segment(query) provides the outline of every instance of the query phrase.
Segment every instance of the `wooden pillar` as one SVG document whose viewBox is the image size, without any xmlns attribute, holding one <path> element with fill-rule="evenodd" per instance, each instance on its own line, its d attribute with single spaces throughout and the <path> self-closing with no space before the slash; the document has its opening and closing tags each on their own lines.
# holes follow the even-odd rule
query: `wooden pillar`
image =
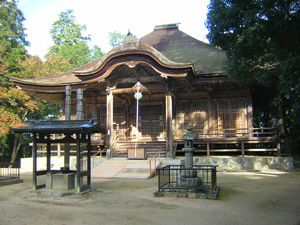
<svg viewBox="0 0 300 225">
<path fill-rule="evenodd" d="M 279 141 L 277 144 L 277 155 L 278 157 L 281 156 L 281 144 Z"/>
<path fill-rule="evenodd" d="M 166 110 L 166 153 L 167 157 L 172 157 L 174 156 L 173 149 L 173 139 L 172 122 L 172 95 L 171 91 L 168 90 L 166 94 L 165 100 Z"/>
<path fill-rule="evenodd" d="M 84 89 L 80 88 L 78 89 L 77 90 L 77 105 L 76 110 L 77 120 L 82 120 L 83 118 L 83 90 Z"/>
<path fill-rule="evenodd" d="M 247 101 L 246 100 L 247 104 L 247 124 L 248 132 L 252 133 L 251 130 L 253 127 L 253 114 L 252 99 L 251 95 L 250 90 L 248 90 Z"/>
<path fill-rule="evenodd" d="M 57 145 L 57 156 L 60 157 L 61 155 L 61 145 L 59 142 Z"/>
<path fill-rule="evenodd" d="M 87 160 L 87 171 L 88 169 L 87 184 L 89 188 L 91 185 L 91 135 L 89 132 L 88 137 L 88 145 Z"/>
<path fill-rule="evenodd" d="M 92 101 L 91 116 L 92 118 L 96 118 L 99 119 L 97 113 L 97 97 L 96 95 L 92 97 Z M 100 125 L 100 120 L 98 122 Z"/>
<path fill-rule="evenodd" d="M 66 86 L 65 97 L 66 95 L 65 102 L 65 120 L 70 120 L 71 118 L 71 88 L 68 84 L 68 86 Z M 70 144 L 66 143 L 65 145 L 64 154 L 64 166 L 65 168 L 69 168 L 69 158 Z"/>
<path fill-rule="evenodd" d="M 210 129 L 212 129 L 212 121 L 213 117 L 212 112 L 211 106 L 212 108 L 212 99 L 211 95 L 212 95 L 211 91 L 208 91 L 208 102 L 207 109 L 208 109 L 206 117 L 207 123 L 208 126 L 204 128 L 207 129 L 207 136 L 206 136 L 207 138 L 210 137 L 211 131 L 210 133 Z"/>
<path fill-rule="evenodd" d="M 71 116 L 71 86 L 67 85 L 69 86 L 66 86 L 65 93 L 65 120 L 70 120 Z"/>
<path fill-rule="evenodd" d="M 36 191 L 37 189 L 37 134 L 35 133 L 33 133 L 33 146 L 32 150 L 33 166 L 33 190 Z"/>
<path fill-rule="evenodd" d="M 50 138 L 50 134 L 48 134 L 47 137 L 47 166 L 46 164 L 47 168 L 47 172 L 49 172 L 51 169 L 51 145 Z"/>
<path fill-rule="evenodd" d="M 80 180 L 81 165 L 80 150 L 81 150 L 80 147 L 80 134 L 78 131 L 76 134 L 76 157 L 77 155 L 76 160 L 77 158 L 76 166 L 77 170 L 76 175 L 76 185 L 77 193 L 80 193 L 81 189 L 81 178 Z"/>
<path fill-rule="evenodd" d="M 241 145 L 242 157 L 246 156 L 245 155 L 245 149 L 244 142 L 241 142 Z"/>
<path fill-rule="evenodd" d="M 206 143 L 207 151 L 207 157 L 210 157 L 210 143 L 208 142 Z"/>
<path fill-rule="evenodd" d="M 110 148 L 114 147 L 112 146 L 113 138 L 113 95 L 112 90 L 113 89 L 109 88 L 107 90 L 107 95 L 106 100 L 107 106 L 106 114 L 107 112 L 106 119 L 106 127 L 107 131 L 106 142 L 107 149 L 109 149 L 111 150 L 111 154 L 113 151 L 114 150 Z"/>
</svg>

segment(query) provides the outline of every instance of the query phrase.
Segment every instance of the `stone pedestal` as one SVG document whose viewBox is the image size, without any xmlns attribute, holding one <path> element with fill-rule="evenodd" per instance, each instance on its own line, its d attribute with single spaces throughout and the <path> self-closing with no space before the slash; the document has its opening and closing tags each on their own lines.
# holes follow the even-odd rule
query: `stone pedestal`
<svg viewBox="0 0 300 225">
<path fill-rule="evenodd" d="M 74 189 L 75 187 L 75 173 L 60 173 L 52 174 L 50 173 L 46 175 L 46 187 L 47 189 L 60 190 L 67 190 Z"/>
<path fill-rule="evenodd" d="M 192 177 L 188 178 L 182 177 L 178 177 L 176 181 L 177 186 L 183 188 L 194 188 L 198 187 L 202 185 L 202 181 L 201 177 Z"/>
<path fill-rule="evenodd" d="M 195 148 L 183 148 L 182 151 L 185 152 L 185 168 L 188 169 L 192 169 L 193 167 L 193 153 L 195 150 Z"/>
</svg>

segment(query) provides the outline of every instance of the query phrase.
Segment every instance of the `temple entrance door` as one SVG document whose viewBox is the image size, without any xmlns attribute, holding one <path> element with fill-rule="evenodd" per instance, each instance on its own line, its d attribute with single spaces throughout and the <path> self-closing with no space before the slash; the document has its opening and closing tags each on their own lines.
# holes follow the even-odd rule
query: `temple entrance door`
<svg viewBox="0 0 300 225">
<path fill-rule="evenodd" d="M 117 106 L 119 107 L 114 107 L 113 124 L 114 131 L 118 132 L 119 139 L 120 138 L 124 138 L 125 136 L 126 127 L 125 110 L 123 106 Z"/>
<path fill-rule="evenodd" d="M 141 137 L 148 138 L 162 138 L 163 136 L 163 105 L 143 105 L 145 106 L 140 106 L 139 127 L 139 131 L 141 135 Z"/>
</svg>

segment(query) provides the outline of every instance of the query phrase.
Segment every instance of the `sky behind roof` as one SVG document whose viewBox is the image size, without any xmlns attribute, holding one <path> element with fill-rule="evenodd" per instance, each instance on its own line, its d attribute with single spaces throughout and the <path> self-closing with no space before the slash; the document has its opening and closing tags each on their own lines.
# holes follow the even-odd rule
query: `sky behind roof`
<svg viewBox="0 0 300 225">
<path fill-rule="evenodd" d="M 183 1 L 165 0 L 153 0 L 149 1 L 135 0 L 112 0 L 110 1 L 96 0 L 19 0 L 18 6 L 23 13 L 26 20 L 23 25 L 26 29 L 27 39 L 31 44 L 27 49 L 29 54 L 38 56 L 42 59 L 47 52 L 50 46 L 53 45 L 50 33 L 51 27 L 54 22 L 59 19 L 59 14 L 69 9 L 74 10 L 74 14 L 76 18 L 76 23 L 87 26 L 86 34 L 91 34 L 92 41 L 90 45 L 97 45 L 106 53 L 112 48 L 109 45 L 109 32 L 118 31 L 123 34 L 127 34 L 128 30 L 136 36 L 140 38 L 153 31 L 155 25 L 174 23 L 180 23 L 179 28 L 180 30 L 201 41 L 208 42 L 206 36 L 208 32 L 204 24 L 206 17 L 209 0 L 187 0 Z"/>
</svg>

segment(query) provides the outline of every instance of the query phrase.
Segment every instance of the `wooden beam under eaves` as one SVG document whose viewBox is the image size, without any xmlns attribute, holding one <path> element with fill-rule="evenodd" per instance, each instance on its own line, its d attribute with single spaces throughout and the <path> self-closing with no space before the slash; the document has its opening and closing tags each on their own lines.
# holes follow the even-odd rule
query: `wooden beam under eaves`
<svg viewBox="0 0 300 225">
<path fill-rule="evenodd" d="M 117 83 L 120 84 L 126 84 L 133 83 L 133 84 L 139 81 L 139 82 L 143 84 L 143 83 L 154 82 L 160 82 L 164 80 L 165 79 L 159 76 L 152 76 L 154 77 L 148 76 L 150 77 L 144 77 L 136 78 L 138 77 L 132 78 L 125 78 L 119 79 Z"/>
<path fill-rule="evenodd" d="M 142 86 L 140 90 L 142 92 L 164 92 L 165 90 L 166 89 L 162 86 L 158 85 L 149 85 L 147 86 Z M 136 90 L 136 88 L 118 88 L 111 90 L 112 92 L 112 94 L 116 94 L 129 93 L 134 93 Z"/>
</svg>

